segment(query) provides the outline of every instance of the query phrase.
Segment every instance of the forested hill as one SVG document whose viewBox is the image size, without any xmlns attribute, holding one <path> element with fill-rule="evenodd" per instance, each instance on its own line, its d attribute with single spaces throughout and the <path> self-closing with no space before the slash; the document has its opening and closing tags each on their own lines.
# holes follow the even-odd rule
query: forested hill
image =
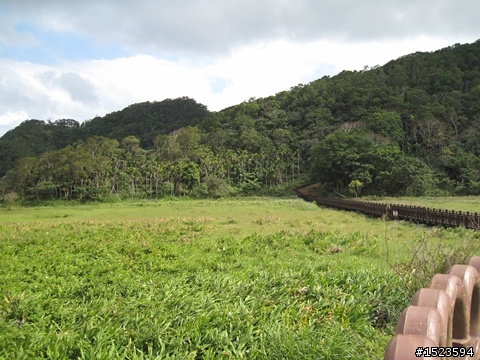
<svg viewBox="0 0 480 360">
<path fill-rule="evenodd" d="M 458 44 L 430 53 L 415 53 L 363 71 L 345 71 L 333 77 L 324 77 L 307 85 L 299 85 L 270 97 L 250 100 L 216 113 L 203 112 L 204 118 L 195 127 L 179 124 L 179 129 L 167 134 L 173 127 L 157 133 L 147 125 L 145 113 L 137 120 L 146 127 L 118 131 L 115 127 L 120 117 L 102 121 L 94 119 L 85 125 L 84 140 L 62 150 L 23 160 L 1 181 L 0 192 L 14 191 L 23 196 L 87 197 L 96 198 L 110 194 L 127 194 L 131 196 L 160 196 L 164 194 L 222 194 L 235 190 L 247 191 L 284 185 L 300 179 L 324 183 L 326 188 L 340 192 L 387 194 L 391 195 L 437 193 L 480 194 L 480 40 L 470 44 Z M 52 146 L 52 150 L 64 145 L 73 130 L 67 127 L 64 132 L 65 142 Z M 93 134 L 116 138 L 119 142 L 97 137 L 85 139 Z M 124 135 L 134 135 L 121 140 Z"/>
<path fill-rule="evenodd" d="M 170 99 L 159 102 L 148 102 L 131 105 L 120 111 L 114 112 L 102 117 L 97 117 L 81 125 L 84 132 L 83 137 L 98 136 L 102 136 L 114 139 L 120 140 L 128 136 L 134 136 L 140 139 L 141 146 L 147 148 L 152 148 L 155 137 L 160 134 L 167 134 L 182 127 L 198 125 L 209 113 L 206 107 L 187 97 Z"/>
<path fill-rule="evenodd" d="M 85 140 L 92 136 L 105 136 L 119 141 L 128 136 L 135 136 L 141 139 L 141 145 L 148 148 L 153 147 L 153 138 L 159 134 L 167 134 L 176 129 L 183 127 L 197 124 L 207 116 L 209 112 L 206 107 L 192 99 L 185 97 L 176 99 L 167 99 L 160 102 L 146 102 L 131 105 L 120 111 L 113 112 L 102 117 L 96 117 L 81 124 L 77 120 L 67 119 L 62 119 L 54 121 L 27 120 L 0 138 L 0 178 L 6 174 L 14 165 L 15 161 L 23 157 L 38 156 L 45 152 L 60 149 L 79 140 Z"/>
</svg>

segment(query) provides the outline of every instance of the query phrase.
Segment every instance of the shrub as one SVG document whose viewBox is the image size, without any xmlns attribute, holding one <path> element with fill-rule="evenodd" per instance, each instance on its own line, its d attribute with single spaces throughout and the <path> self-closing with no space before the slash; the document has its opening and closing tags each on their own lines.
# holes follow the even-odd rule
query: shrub
<svg viewBox="0 0 480 360">
<path fill-rule="evenodd" d="M 204 181 L 206 185 L 207 189 L 208 195 L 213 197 L 216 198 L 228 196 L 232 194 L 233 192 L 233 188 L 228 184 L 226 180 L 220 178 L 209 176 L 210 177 L 206 177 Z"/>
<path fill-rule="evenodd" d="M 18 198 L 18 196 L 16 192 L 9 192 L 3 196 L 3 199 L 7 207 L 7 209 L 11 210 L 15 202 Z"/>
</svg>

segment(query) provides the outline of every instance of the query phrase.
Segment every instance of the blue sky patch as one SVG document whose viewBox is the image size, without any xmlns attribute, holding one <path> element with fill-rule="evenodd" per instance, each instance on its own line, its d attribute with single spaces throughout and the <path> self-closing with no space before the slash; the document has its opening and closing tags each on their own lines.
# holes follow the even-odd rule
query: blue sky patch
<svg viewBox="0 0 480 360">
<path fill-rule="evenodd" d="M 209 83 L 213 94 L 218 94 L 222 93 L 225 88 L 229 85 L 229 81 L 227 79 L 211 76 L 213 77 L 209 77 Z"/>
<path fill-rule="evenodd" d="M 17 60 L 47 65 L 56 63 L 63 60 L 80 61 L 103 59 L 107 60 L 132 55 L 120 46 L 112 45 L 104 45 L 100 44 L 90 37 L 71 33 L 62 33 L 43 30 L 27 24 L 18 24 L 15 28 L 16 32 L 26 38 L 31 34 L 30 38 L 34 38 L 35 42 L 30 41 L 13 45 L 0 45 L 0 56 L 6 58 L 13 58 Z"/>
</svg>

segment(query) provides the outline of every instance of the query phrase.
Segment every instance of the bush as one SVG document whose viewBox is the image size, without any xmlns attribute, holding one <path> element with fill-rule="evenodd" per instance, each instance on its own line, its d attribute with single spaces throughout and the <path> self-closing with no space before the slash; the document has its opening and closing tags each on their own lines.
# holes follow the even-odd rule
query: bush
<svg viewBox="0 0 480 360">
<path fill-rule="evenodd" d="M 233 193 L 233 189 L 228 183 L 226 180 L 220 178 L 209 176 L 204 179 L 204 182 L 206 186 L 208 195 L 217 198 L 228 196 L 232 194 Z"/>
<path fill-rule="evenodd" d="M 166 181 L 161 184 L 161 188 L 160 190 L 163 196 L 164 195 L 170 196 L 174 195 L 173 193 L 174 189 L 174 185 L 172 182 Z"/>
<path fill-rule="evenodd" d="M 6 205 L 8 210 L 11 210 L 15 202 L 18 198 L 18 196 L 16 192 L 9 192 L 3 196 L 3 199 Z"/>
<path fill-rule="evenodd" d="M 206 184 L 205 183 L 201 183 L 197 185 L 196 185 L 193 190 L 191 196 L 197 198 L 204 198 L 208 196 L 208 189 Z"/>
</svg>

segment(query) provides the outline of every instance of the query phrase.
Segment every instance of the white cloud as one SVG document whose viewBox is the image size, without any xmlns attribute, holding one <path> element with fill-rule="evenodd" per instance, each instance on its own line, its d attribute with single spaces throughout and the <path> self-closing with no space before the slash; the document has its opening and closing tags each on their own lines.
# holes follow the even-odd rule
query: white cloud
<svg viewBox="0 0 480 360">
<path fill-rule="evenodd" d="M 10 111 L 10 110 L 0 115 L 0 126 L 3 126 L 7 127 L 16 124 L 17 124 L 28 118 L 28 113 L 25 111 Z"/>
<path fill-rule="evenodd" d="M 47 32 L 72 33 L 94 37 L 98 42 L 119 44 L 135 53 L 145 53 L 148 49 L 160 56 L 184 54 L 200 56 L 216 56 L 242 46 L 248 46 L 255 42 L 273 41 L 282 39 L 305 43 L 320 40 L 333 40 L 353 43 L 403 39 L 420 35 L 447 36 L 454 33 L 460 36 L 478 36 L 480 25 L 478 18 L 480 11 L 480 2 L 476 0 L 393 0 L 389 1 L 367 0 L 260 0 L 139 0 L 135 1 L 115 0 L 85 0 L 81 2 L 53 0 L 21 0 L 5 0 L 0 3 L 5 11 L 0 16 L 0 23 L 7 21 L 10 36 L 14 36 L 15 31 L 12 27 L 16 24 L 26 22 Z"/>
</svg>

